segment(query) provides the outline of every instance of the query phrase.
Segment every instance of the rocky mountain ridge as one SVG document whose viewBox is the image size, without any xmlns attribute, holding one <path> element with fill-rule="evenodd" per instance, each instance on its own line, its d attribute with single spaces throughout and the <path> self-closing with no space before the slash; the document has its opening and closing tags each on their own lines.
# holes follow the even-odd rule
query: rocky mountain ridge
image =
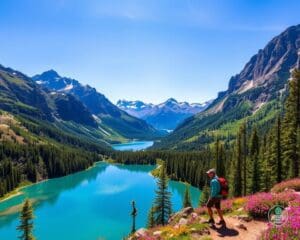
<svg viewBox="0 0 300 240">
<path fill-rule="evenodd" d="M 121 109 L 134 116 L 142 119 L 146 121 L 158 129 L 162 129 L 173 130 L 183 121 L 187 118 L 193 115 L 205 110 L 209 105 L 213 101 L 209 101 L 202 103 L 197 103 L 179 102 L 173 98 L 170 98 L 164 102 L 159 104 L 145 103 L 139 100 L 135 101 L 119 100 L 116 105 Z"/>
</svg>

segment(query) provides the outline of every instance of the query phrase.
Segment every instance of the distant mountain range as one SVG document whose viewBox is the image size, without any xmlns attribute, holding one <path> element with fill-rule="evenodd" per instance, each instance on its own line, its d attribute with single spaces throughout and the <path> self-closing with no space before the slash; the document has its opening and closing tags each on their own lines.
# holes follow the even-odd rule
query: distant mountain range
<svg viewBox="0 0 300 240">
<path fill-rule="evenodd" d="M 238 127 L 241 122 L 247 119 L 248 122 L 256 124 L 263 129 L 268 123 L 272 122 L 278 112 L 280 105 L 286 94 L 286 86 L 292 70 L 300 60 L 299 54 L 300 50 L 300 24 L 289 28 L 269 42 L 264 49 L 259 50 L 257 54 L 253 56 L 240 73 L 232 77 L 229 81 L 229 85 L 227 90 L 218 94 L 218 96 L 208 108 L 208 109 L 188 119 L 184 122 L 171 134 L 154 146 L 154 148 L 171 149 L 196 149 L 209 143 L 217 136 L 220 138 L 234 139 Z"/>
<path fill-rule="evenodd" d="M 34 76 L 32 78 L 38 85 L 42 86 L 50 91 L 52 96 L 65 94 L 66 95 L 71 96 L 81 102 L 88 111 L 92 114 L 93 118 L 102 129 L 109 134 L 114 133 L 124 138 L 131 139 L 153 139 L 160 135 L 160 133 L 144 121 L 132 116 L 121 110 L 113 104 L 102 94 L 96 91 L 96 89 L 88 85 L 83 85 L 75 79 L 60 76 L 55 70 L 50 70 Z M 65 106 L 66 110 L 70 109 L 72 107 L 62 103 L 61 104 Z"/>
<path fill-rule="evenodd" d="M 162 103 L 156 105 L 151 103 L 148 104 L 141 101 L 134 101 L 120 100 L 117 102 L 117 106 L 131 115 L 144 120 L 153 126 L 157 129 L 164 130 L 174 130 L 182 121 L 191 116 L 205 110 L 209 105 L 213 101 L 208 101 L 204 103 L 197 103 L 179 102 L 174 99 L 175 98 L 171 98 L 166 101 Z"/>
</svg>

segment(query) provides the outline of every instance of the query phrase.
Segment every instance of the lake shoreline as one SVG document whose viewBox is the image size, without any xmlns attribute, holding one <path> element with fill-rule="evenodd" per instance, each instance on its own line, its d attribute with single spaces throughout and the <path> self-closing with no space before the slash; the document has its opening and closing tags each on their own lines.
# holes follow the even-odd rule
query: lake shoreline
<svg viewBox="0 0 300 240">
<path fill-rule="evenodd" d="M 120 239 L 131 231 L 131 222 L 130 213 L 132 200 L 136 201 L 139 212 L 137 219 L 137 228 L 146 226 L 147 214 L 155 198 L 155 189 L 157 188 L 156 179 L 148 173 L 157 167 L 157 165 L 145 164 L 134 164 L 130 165 L 121 163 L 109 163 L 105 161 L 96 162 L 91 166 L 83 171 L 59 178 L 49 179 L 39 182 L 39 185 L 33 183 L 19 189 L 22 195 L 1 203 L 0 223 L 0 237 L 6 239 L 16 239 L 16 227 L 19 223 L 19 214 L 26 196 L 31 201 L 34 207 L 36 230 L 36 234 L 39 238 L 47 240 L 54 239 L 57 233 L 48 230 L 53 226 L 64 225 L 64 231 L 60 231 L 61 238 L 66 239 L 97 239 L 101 238 L 116 240 Z M 174 211 L 178 211 L 181 208 L 185 187 L 182 183 L 174 181 L 169 181 L 169 189 L 172 194 L 172 202 Z M 190 188 L 194 206 L 198 202 L 200 191 L 195 188 Z M 84 220 L 79 223 L 75 220 L 74 216 Z M 83 233 L 81 228 L 86 229 Z M 99 230 L 99 225 L 102 226 Z"/>
<path fill-rule="evenodd" d="M 42 183 L 48 181 L 52 179 L 57 179 L 68 176 L 74 174 L 86 171 L 91 169 L 95 167 L 97 163 L 105 162 L 103 159 L 102 161 L 98 161 L 94 163 L 93 164 L 93 165 L 83 170 L 78 171 L 64 176 L 57 177 L 45 179 L 39 180 L 41 181 L 33 182 L 25 182 L 25 184 L 23 183 L 24 184 L 23 186 L 21 182 L 20 185 L 22 186 L 19 186 L 12 191 L 8 193 L 2 197 L 0 199 L 0 203 L 2 203 L 10 199 L 23 194 L 23 193 L 21 190 L 27 187 Z"/>
</svg>

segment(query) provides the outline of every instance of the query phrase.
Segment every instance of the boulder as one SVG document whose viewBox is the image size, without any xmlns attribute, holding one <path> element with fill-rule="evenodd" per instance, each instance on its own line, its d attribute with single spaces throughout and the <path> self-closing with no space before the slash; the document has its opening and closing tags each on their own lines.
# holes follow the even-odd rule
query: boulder
<svg viewBox="0 0 300 240">
<path fill-rule="evenodd" d="M 187 215 L 187 216 L 191 214 L 193 211 L 194 213 L 194 209 L 191 207 L 187 207 L 181 210 L 182 215 Z"/>
<path fill-rule="evenodd" d="M 156 236 L 160 236 L 162 233 L 162 231 L 156 231 L 152 233 L 154 234 L 152 235 Z"/>
<path fill-rule="evenodd" d="M 192 207 L 189 207 L 185 208 L 178 212 L 174 214 L 169 218 L 168 223 L 170 224 L 175 220 L 183 218 L 187 218 L 190 214 L 194 212 L 194 209 Z"/>
<path fill-rule="evenodd" d="M 180 225 L 186 225 L 188 222 L 189 221 L 185 218 L 181 218 L 178 223 Z"/>
<path fill-rule="evenodd" d="M 134 234 L 134 235 L 138 237 L 142 237 L 146 235 L 147 230 L 145 228 L 141 228 L 137 230 Z"/>
</svg>

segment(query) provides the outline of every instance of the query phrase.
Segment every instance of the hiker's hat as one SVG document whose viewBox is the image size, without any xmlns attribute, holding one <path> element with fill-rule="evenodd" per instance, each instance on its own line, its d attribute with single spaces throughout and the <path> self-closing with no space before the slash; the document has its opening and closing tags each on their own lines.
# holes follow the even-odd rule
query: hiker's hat
<svg viewBox="0 0 300 240">
<path fill-rule="evenodd" d="M 212 173 L 216 174 L 216 171 L 213 167 L 212 169 L 210 169 L 206 172 L 207 174 Z"/>
</svg>

